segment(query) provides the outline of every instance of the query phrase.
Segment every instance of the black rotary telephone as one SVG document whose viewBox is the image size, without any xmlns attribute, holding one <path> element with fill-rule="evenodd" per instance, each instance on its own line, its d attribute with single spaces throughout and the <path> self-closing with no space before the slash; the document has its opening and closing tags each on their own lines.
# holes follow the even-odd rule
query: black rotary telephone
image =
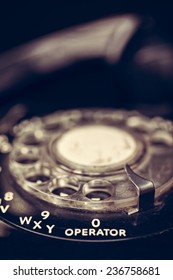
<svg viewBox="0 0 173 280">
<path fill-rule="evenodd" d="M 154 258 L 172 258 L 171 245 L 173 222 L 172 206 L 173 196 L 172 191 L 173 181 L 172 177 L 173 165 L 172 81 L 173 55 L 171 37 L 163 35 L 157 20 L 151 16 L 131 12 L 121 13 L 95 20 L 52 33 L 1 54 L 0 59 L 0 95 L 1 109 L 0 132 L 0 210 L 1 258 L 67 258 L 101 258 L 129 258 Z"/>
</svg>

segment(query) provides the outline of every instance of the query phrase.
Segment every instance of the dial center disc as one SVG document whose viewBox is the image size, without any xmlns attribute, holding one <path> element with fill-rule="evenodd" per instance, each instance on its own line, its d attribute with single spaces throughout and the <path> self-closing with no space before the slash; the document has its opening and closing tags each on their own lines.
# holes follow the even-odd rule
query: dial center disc
<svg viewBox="0 0 173 280">
<path fill-rule="evenodd" d="M 121 129 L 114 127 L 106 125 L 92 124 L 87 125 L 81 125 L 70 130 L 66 132 L 54 142 L 54 152 L 57 160 L 63 163 L 69 163 L 75 164 L 79 166 L 92 167 L 102 167 L 115 165 L 118 167 L 125 163 L 134 157 L 136 154 L 137 143 L 134 137 L 129 133 Z"/>
</svg>

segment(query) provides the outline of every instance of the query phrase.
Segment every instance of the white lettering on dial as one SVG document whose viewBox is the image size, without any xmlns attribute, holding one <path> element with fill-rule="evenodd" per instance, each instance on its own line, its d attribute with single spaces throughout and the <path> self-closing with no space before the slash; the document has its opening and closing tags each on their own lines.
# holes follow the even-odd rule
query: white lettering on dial
<svg viewBox="0 0 173 280">
<path fill-rule="evenodd" d="M 12 192 L 7 192 L 5 193 L 3 198 L 0 198 L 0 212 L 4 214 L 7 212 L 10 207 L 10 205 L 9 204 L 4 206 L 5 205 L 1 205 L 3 201 L 12 201 L 14 197 L 14 193 Z"/>
<path fill-rule="evenodd" d="M 21 225 L 29 225 L 31 224 L 33 230 L 40 230 L 45 227 L 46 227 L 49 234 L 51 234 L 55 225 L 48 225 L 50 224 L 43 225 L 43 220 L 45 220 L 50 216 L 50 212 L 48 211 L 42 211 L 41 214 L 42 220 L 36 221 L 37 220 L 33 220 L 33 216 L 29 216 L 19 217 L 19 221 Z"/>
</svg>

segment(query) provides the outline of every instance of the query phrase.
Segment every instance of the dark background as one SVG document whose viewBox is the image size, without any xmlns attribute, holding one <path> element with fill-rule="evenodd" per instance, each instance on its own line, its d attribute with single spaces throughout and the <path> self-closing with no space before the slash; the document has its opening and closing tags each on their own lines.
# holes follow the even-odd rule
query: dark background
<svg viewBox="0 0 173 280">
<path fill-rule="evenodd" d="M 42 101 L 43 108 L 50 98 L 55 103 L 60 104 L 49 109 L 53 111 L 60 108 L 79 107 L 127 107 L 140 109 L 139 107 L 147 105 L 147 114 L 154 109 L 149 105 L 157 104 L 159 109 L 155 108 L 155 113 L 165 115 L 165 110 L 167 110 L 166 115 L 170 116 L 170 108 L 161 108 L 160 104 L 166 103 L 166 106 L 172 104 L 173 94 L 173 74 L 166 76 L 157 73 L 157 68 L 162 66 L 165 62 L 157 62 L 154 70 L 147 69 L 147 72 L 140 69 L 133 64 L 133 49 L 132 53 L 128 54 L 125 60 L 119 68 L 106 66 L 102 61 L 94 61 L 81 64 L 61 72 L 53 76 L 44 77 L 33 85 L 33 83 L 27 83 L 27 87 L 23 90 L 23 84 L 16 88 L 12 87 L 5 92 L 0 93 L 3 97 L 0 101 L 1 109 L 8 102 L 15 98 L 10 105 L 18 101 L 17 96 L 25 96 L 27 103 L 31 101 L 32 95 L 37 103 L 37 107 L 40 103 L 40 94 L 46 98 Z M 158 37 L 160 41 L 172 46 L 173 36 L 173 32 L 172 28 L 173 24 L 173 8 L 168 1 L 159 1 L 119 0 L 101 1 L 97 0 L 91 1 L 80 0 L 50 1 L 5 1 L 0 3 L 0 52 L 1 54 L 15 47 L 37 38 L 55 31 L 61 30 L 76 25 L 112 15 L 127 13 L 134 13 L 143 17 L 152 17 L 154 25 L 153 37 Z M 136 37 L 134 41 L 134 46 L 142 42 L 141 38 Z M 69 81 L 69 86 L 65 85 L 68 77 Z M 32 107 L 33 114 L 37 113 Z M 150 28 L 146 33 L 151 33 Z M 170 66 L 173 67 L 173 59 Z M 46 97 L 49 90 L 49 98 Z M 44 114 L 45 108 L 42 109 Z M 94 74 L 98 71 L 97 75 Z M 37 101 L 36 96 L 39 98 Z"/>
<path fill-rule="evenodd" d="M 1 1 L 0 8 L 0 53 L 8 49 L 53 31 L 61 29 L 87 21 L 119 13 L 128 12 L 135 12 L 141 14 L 145 14 L 154 16 L 164 34 L 167 33 L 172 32 L 172 25 L 173 21 L 172 16 L 173 10 L 169 1 L 150 1 L 148 0 L 144 1 L 134 0 L 130 1 L 126 0 L 115 0 L 103 1 L 95 0 L 91 1 L 81 0 L 47 1 L 24 1 L 17 0 L 13 1 Z"/>
<path fill-rule="evenodd" d="M 96 0 L 92 1 L 80 0 L 69 1 L 71 0 L 57 1 L 37 1 L 7 1 L 1 2 L 0 9 L 0 51 L 2 52 L 8 49 L 53 31 L 94 19 L 122 12 L 136 12 L 149 14 L 153 14 L 165 25 L 169 28 L 171 20 L 171 13 L 170 8 L 165 0 L 160 3 L 157 1 L 139 1 L 118 0 L 102 1 Z M 170 16 L 170 18 L 166 16 Z"/>
<path fill-rule="evenodd" d="M 43 108 L 42 112 L 43 114 L 49 101 L 49 111 L 53 111 L 60 108 L 89 107 L 124 107 L 141 110 L 143 112 L 150 115 L 153 110 L 155 115 L 159 114 L 168 117 L 172 116 L 172 108 L 169 108 L 173 98 L 173 75 L 165 78 L 152 69 L 147 72 L 140 69 L 133 64 L 133 55 L 129 53 L 125 62 L 118 68 L 107 67 L 102 61 L 94 61 L 82 64 L 71 68 L 51 76 L 46 77 L 33 83 L 27 83 L 27 87 L 20 86 L 12 87 L 6 91 L 1 93 L 0 106 L 1 104 L 1 112 L 16 102 L 26 102 L 28 105 L 33 97 L 37 107 L 28 109 L 34 114 L 39 114 L 37 108 Z M 123 13 L 134 13 L 140 16 L 148 17 L 152 18 L 155 26 L 154 37 L 156 33 L 160 40 L 172 46 L 173 36 L 173 16 L 172 18 L 173 8 L 168 1 L 137 1 L 119 0 L 101 1 L 97 0 L 91 1 L 80 0 L 50 1 L 21 1 L 5 1 L 0 3 L 0 50 L 1 54 L 15 47 L 23 44 L 34 39 L 58 30 L 62 30 L 68 27 L 88 22 L 92 20 Z M 141 43 L 141 38 L 135 38 L 135 45 L 138 39 Z M 44 100 L 40 100 L 40 95 L 42 96 Z M 158 61 L 155 68 L 158 68 Z M 69 82 L 67 86 L 67 76 Z M 153 109 L 153 104 L 155 104 L 155 108 Z M 21 97 L 25 99 L 21 101 Z M 97 75 L 94 74 L 98 71 Z"/>
</svg>

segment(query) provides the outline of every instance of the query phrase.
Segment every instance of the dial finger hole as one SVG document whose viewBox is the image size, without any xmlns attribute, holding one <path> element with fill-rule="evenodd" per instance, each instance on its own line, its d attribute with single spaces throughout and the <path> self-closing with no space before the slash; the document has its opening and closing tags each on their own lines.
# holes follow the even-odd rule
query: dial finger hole
<svg viewBox="0 0 173 280">
<path fill-rule="evenodd" d="M 50 179 L 50 177 L 40 173 L 40 174 L 33 175 L 26 177 L 26 180 L 30 182 L 39 184 L 42 183 L 48 182 Z"/>
<path fill-rule="evenodd" d="M 56 187 L 53 191 L 52 189 L 52 193 L 55 195 L 59 196 L 64 197 L 74 194 L 76 192 L 73 188 L 67 187 Z"/>
<path fill-rule="evenodd" d="M 112 196 L 111 195 L 110 193 L 99 190 L 100 191 L 92 191 L 86 194 L 86 197 L 94 201 L 99 201 L 107 199 Z"/>
<path fill-rule="evenodd" d="M 21 156 L 15 160 L 17 161 L 15 162 L 22 164 L 22 165 L 33 164 L 37 162 L 38 160 L 39 159 L 35 157 L 34 159 L 34 157 Z"/>
<path fill-rule="evenodd" d="M 29 182 L 30 183 L 36 184 L 39 185 L 44 184 L 44 185 L 49 183 L 51 179 L 51 177 L 50 170 L 47 168 L 42 167 L 40 168 L 38 169 L 40 170 L 35 170 L 34 168 L 30 171 L 32 172 L 26 172 L 25 175 L 25 180 Z"/>
<path fill-rule="evenodd" d="M 46 130 L 52 132 L 60 130 L 62 127 L 63 126 L 59 123 L 55 122 L 52 122 L 45 124 L 44 127 Z"/>
<path fill-rule="evenodd" d="M 66 197 L 70 196 L 74 194 L 79 190 L 79 186 L 78 181 L 76 178 L 64 177 L 66 178 L 62 178 L 54 180 L 52 184 L 49 187 L 50 192 L 55 195 L 58 196 L 62 197 Z"/>
<path fill-rule="evenodd" d="M 39 130 L 34 133 L 29 133 L 20 139 L 23 144 L 30 146 L 38 146 L 42 144 L 44 140 L 45 136 L 44 138 L 43 131 L 41 130 Z"/>
<path fill-rule="evenodd" d="M 93 180 L 89 182 L 85 184 L 84 184 L 83 188 L 83 192 L 84 196 L 92 201 L 101 201 L 106 200 L 113 196 L 114 192 L 114 188 L 112 184 L 108 181 L 104 180 Z"/>
<path fill-rule="evenodd" d="M 39 161 L 39 153 L 37 149 L 30 149 L 26 147 L 20 147 L 20 149 L 15 150 L 12 154 L 12 155 L 11 159 L 13 163 L 18 164 L 22 167 L 23 164 L 23 166 L 32 165 Z"/>
</svg>

